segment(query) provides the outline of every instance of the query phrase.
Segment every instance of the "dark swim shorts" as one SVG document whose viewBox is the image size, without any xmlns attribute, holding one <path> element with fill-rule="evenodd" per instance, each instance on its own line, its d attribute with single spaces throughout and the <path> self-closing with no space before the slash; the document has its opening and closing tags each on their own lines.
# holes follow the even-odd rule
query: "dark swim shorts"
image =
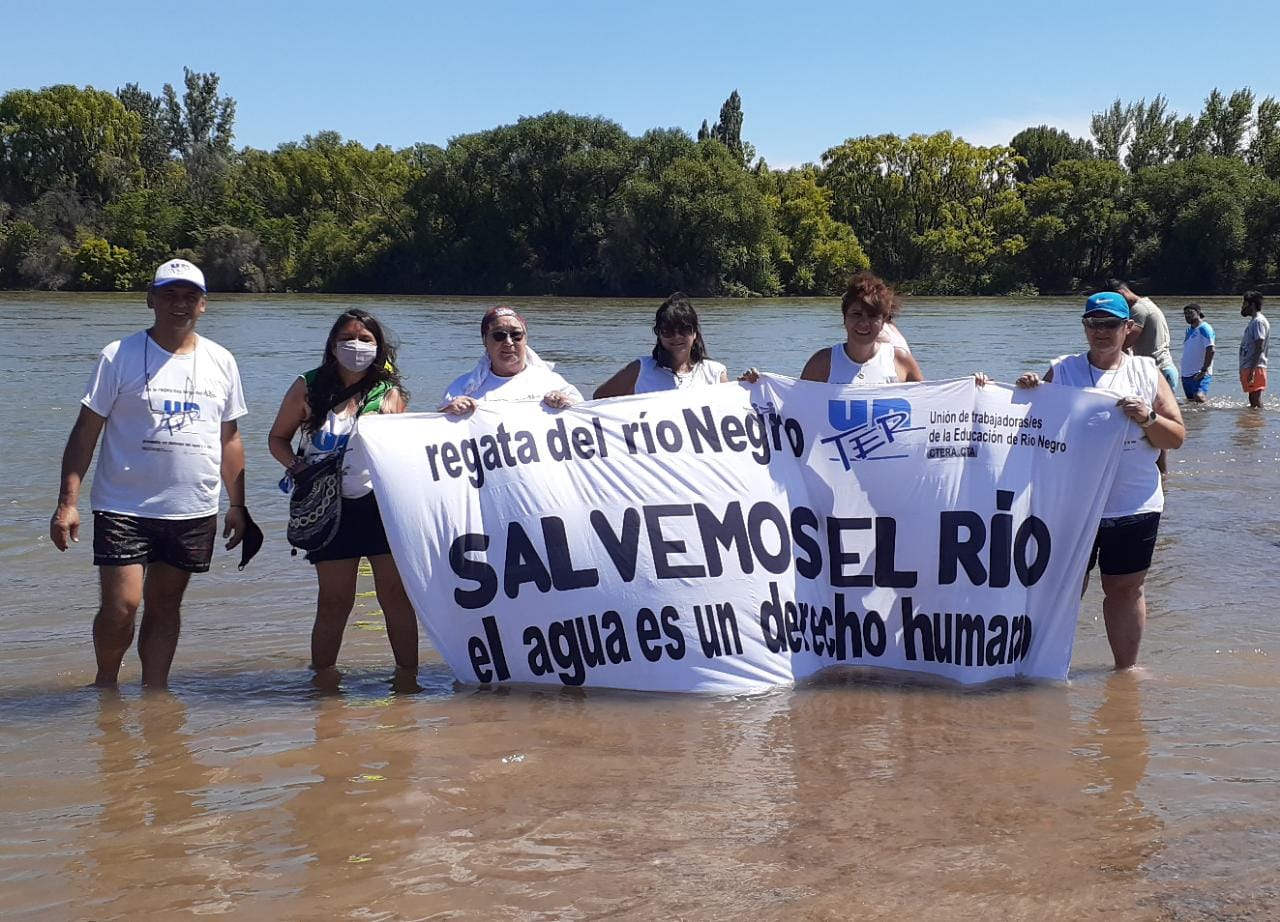
<svg viewBox="0 0 1280 922">
<path fill-rule="evenodd" d="M 111 512 L 94 511 L 94 563 L 98 566 L 122 566 L 161 562 L 190 573 L 207 572 L 213 555 L 217 529 L 217 514 L 193 519 L 162 519 L 141 517 Z"/>
<path fill-rule="evenodd" d="M 1088 566 L 1090 571 L 1097 562 L 1102 574 L 1116 576 L 1133 574 L 1149 569 L 1153 555 L 1161 514 L 1157 512 L 1101 520 Z"/>
</svg>

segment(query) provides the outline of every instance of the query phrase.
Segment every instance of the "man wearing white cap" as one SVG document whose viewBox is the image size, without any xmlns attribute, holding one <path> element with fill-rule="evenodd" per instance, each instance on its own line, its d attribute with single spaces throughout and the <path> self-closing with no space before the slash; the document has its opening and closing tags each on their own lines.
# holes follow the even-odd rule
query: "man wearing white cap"
<svg viewBox="0 0 1280 922">
<path fill-rule="evenodd" d="M 244 452 L 236 420 L 247 412 L 236 361 L 227 350 L 196 333 L 197 318 L 206 310 L 206 284 L 201 270 L 186 260 L 172 259 L 160 265 L 146 295 L 155 320 L 150 328 L 108 345 L 101 353 L 63 454 L 59 502 L 50 524 L 50 539 L 60 551 L 79 539 L 78 495 L 100 435 L 103 445 L 92 488 L 94 563 L 99 567 L 101 603 L 93 624 L 98 685 L 114 685 L 125 653 L 133 642 L 136 613 L 143 608 L 138 644 L 144 686 L 165 686 L 176 647 L 180 624 L 180 607 L 191 573 L 208 571 L 216 536 L 221 484 L 225 484 L 230 502 L 223 532 L 229 550 L 242 541 L 250 521 L 245 504 Z"/>
</svg>

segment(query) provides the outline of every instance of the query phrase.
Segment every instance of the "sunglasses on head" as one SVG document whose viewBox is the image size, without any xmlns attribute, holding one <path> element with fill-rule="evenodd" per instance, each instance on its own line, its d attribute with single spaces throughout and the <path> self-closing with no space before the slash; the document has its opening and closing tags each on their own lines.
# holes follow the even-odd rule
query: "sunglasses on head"
<svg viewBox="0 0 1280 922">
<path fill-rule="evenodd" d="M 497 343 L 506 343 L 509 338 L 511 342 L 516 343 L 523 341 L 526 335 L 525 331 L 519 330 L 512 330 L 498 329 L 490 331 L 489 335 L 492 340 Z"/>
<path fill-rule="evenodd" d="M 1117 318 L 1084 317 L 1083 324 L 1087 327 L 1092 329 L 1113 330 L 1117 329 L 1126 323 L 1124 319 Z"/>
</svg>

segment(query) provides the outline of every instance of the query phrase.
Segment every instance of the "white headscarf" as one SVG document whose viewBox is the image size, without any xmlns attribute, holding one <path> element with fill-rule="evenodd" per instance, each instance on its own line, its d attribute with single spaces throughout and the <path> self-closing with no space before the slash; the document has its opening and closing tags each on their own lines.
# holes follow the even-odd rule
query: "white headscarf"
<svg viewBox="0 0 1280 922">
<path fill-rule="evenodd" d="M 461 392 L 462 396 L 472 396 L 482 385 L 492 370 L 491 362 L 486 351 L 482 356 L 463 382 Z M 525 345 L 525 367 L 536 367 L 543 368 L 549 371 L 555 368 L 555 363 L 542 360 L 532 347 Z"/>
</svg>

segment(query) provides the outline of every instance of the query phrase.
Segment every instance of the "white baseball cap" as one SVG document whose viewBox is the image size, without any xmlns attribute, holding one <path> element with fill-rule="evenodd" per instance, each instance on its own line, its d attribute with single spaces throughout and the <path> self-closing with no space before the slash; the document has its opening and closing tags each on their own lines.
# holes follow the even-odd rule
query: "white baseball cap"
<svg viewBox="0 0 1280 922">
<path fill-rule="evenodd" d="M 203 292 L 207 292 L 205 278 L 201 270 L 189 261 L 181 259 L 172 259 L 162 264 L 157 268 L 153 282 L 153 287 L 159 287 L 177 282 L 186 282 L 196 286 Z"/>
</svg>

